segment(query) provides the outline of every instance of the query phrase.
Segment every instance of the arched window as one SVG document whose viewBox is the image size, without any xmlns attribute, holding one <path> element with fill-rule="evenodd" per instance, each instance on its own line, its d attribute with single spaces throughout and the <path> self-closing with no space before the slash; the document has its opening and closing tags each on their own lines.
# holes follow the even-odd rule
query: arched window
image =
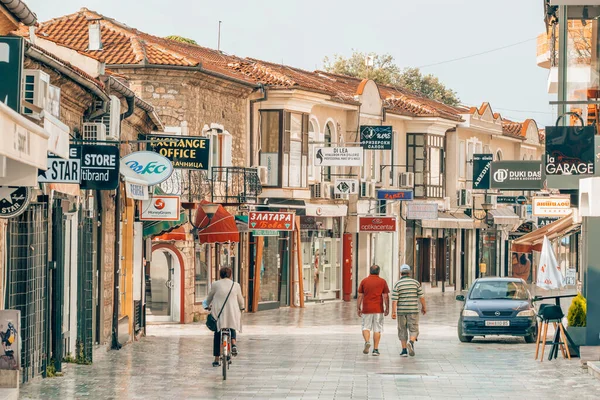
<svg viewBox="0 0 600 400">
<path fill-rule="evenodd" d="M 308 127 L 309 144 L 308 167 L 309 165 L 308 172 L 308 180 L 315 180 L 315 171 L 314 160 L 315 146 L 314 142 L 318 139 L 318 132 L 316 126 L 315 121 L 311 120 L 310 119 Z"/>
<path fill-rule="evenodd" d="M 325 127 L 324 136 L 324 147 L 331 147 L 333 135 L 333 128 L 331 122 L 328 122 Z M 323 171 L 323 178 L 325 181 L 330 182 L 331 180 L 331 167 L 325 167 Z"/>
<path fill-rule="evenodd" d="M 502 152 L 499 148 L 499 150 L 497 150 L 496 155 L 496 161 L 500 161 L 502 160 L 502 156 L 503 156 Z"/>
</svg>

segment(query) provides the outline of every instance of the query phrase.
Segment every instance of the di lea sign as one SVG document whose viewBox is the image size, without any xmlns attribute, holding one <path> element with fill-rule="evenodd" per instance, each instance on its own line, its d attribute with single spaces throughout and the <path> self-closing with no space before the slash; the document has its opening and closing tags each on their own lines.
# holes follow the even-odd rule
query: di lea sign
<svg viewBox="0 0 600 400">
<path fill-rule="evenodd" d="M 121 161 L 122 173 L 126 176 L 130 176 L 143 181 L 149 186 L 155 185 L 161 183 L 170 177 L 173 172 L 173 166 L 169 159 L 154 152 L 144 151 L 132 153 L 122 158 Z"/>
</svg>

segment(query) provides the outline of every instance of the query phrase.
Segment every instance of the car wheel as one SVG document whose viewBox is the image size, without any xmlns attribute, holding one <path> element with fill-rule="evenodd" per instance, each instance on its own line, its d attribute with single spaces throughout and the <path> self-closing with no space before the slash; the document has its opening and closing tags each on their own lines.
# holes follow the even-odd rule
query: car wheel
<svg viewBox="0 0 600 400">
<path fill-rule="evenodd" d="M 473 340 L 473 336 L 467 336 L 463 335 L 462 322 L 463 321 L 459 321 L 458 326 L 458 337 L 460 342 L 464 343 L 468 343 L 472 341 Z"/>
<path fill-rule="evenodd" d="M 535 343 L 537 338 L 537 336 L 534 332 L 534 334 L 528 335 L 524 337 L 526 343 L 531 344 L 531 343 Z"/>
</svg>

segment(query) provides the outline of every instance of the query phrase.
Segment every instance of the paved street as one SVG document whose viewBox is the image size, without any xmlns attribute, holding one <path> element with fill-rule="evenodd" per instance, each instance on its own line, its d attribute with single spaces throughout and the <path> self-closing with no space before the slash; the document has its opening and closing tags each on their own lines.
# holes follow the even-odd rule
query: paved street
<svg viewBox="0 0 600 400">
<path fill-rule="evenodd" d="M 239 343 L 241 353 L 234 361 L 227 381 L 221 381 L 220 369 L 211 367 L 212 336 L 203 325 L 166 325 L 149 327 L 148 336 L 139 343 L 127 346 L 120 351 L 98 352 L 93 366 L 68 366 L 64 377 L 37 381 L 22 388 L 20 394 L 21 399 L 53 398 L 68 399 L 83 398 L 104 399 L 360 399 L 599 399 L 600 382 L 581 370 L 579 360 L 566 361 L 562 359 L 540 363 L 533 360 L 534 345 L 528 345 L 520 338 L 494 338 L 475 340 L 469 344 L 460 344 L 456 336 L 456 321 L 460 306 L 451 294 L 429 296 L 429 314 L 422 319 L 422 335 L 416 347 L 417 355 L 413 358 L 399 358 L 399 346 L 393 321 L 388 317 L 379 357 L 363 355 L 359 320 L 355 313 L 355 303 L 310 304 L 306 309 L 283 309 L 244 315 L 245 327 Z"/>
</svg>

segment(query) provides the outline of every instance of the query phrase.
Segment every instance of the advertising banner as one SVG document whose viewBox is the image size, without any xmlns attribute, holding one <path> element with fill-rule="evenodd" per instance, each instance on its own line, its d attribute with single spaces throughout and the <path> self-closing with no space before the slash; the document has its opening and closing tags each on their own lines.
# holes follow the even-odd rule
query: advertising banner
<svg viewBox="0 0 600 400">
<path fill-rule="evenodd" d="M 377 199 L 382 200 L 393 200 L 408 201 L 413 200 L 413 190 L 377 190 Z"/>
<path fill-rule="evenodd" d="M 539 217 L 537 218 L 538 222 L 537 225 L 539 229 L 540 228 L 558 220 L 561 217 Z"/>
<path fill-rule="evenodd" d="M 20 370 L 21 352 L 21 348 L 20 347 L 23 340 L 20 336 L 21 332 L 20 319 L 20 310 L 0 310 L 0 333 L 2 336 L 2 350 L 0 350 L 0 370 Z"/>
<path fill-rule="evenodd" d="M 32 192 L 30 187 L 20 187 L 0 186 L 0 218 L 8 218 L 15 217 L 23 213 L 27 208 L 30 202 Z"/>
<path fill-rule="evenodd" d="M 358 179 L 336 179 L 334 187 L 334 194 L 358 194 L 358 185 L 359 187 Z"/>
<path fill-rule="evenodd" d="M 546 130 L 545 165 L 545 171 L 547 175 L 594 175 L 595 156 L 594 137 L 596 130 L 596 126 L 548 126 Z"/>
<path fill-rule="evenodd" d="M 541 216 L 545 217 L 550 216 L 568 216 L 571 212 L 571 205 L 570 198 L 560 197 L 534 197 L 532 200 L 532 212 L 534 216 Z"/>
<path fill-rule="evenodd" d="M 393 130 L 392 126 L 360 126 L 360 143 L 362 148 L 369 150 L 392 150 L 392 142 Z"/>
<path fill-rule="evenodd" d="M 294 226 L 295 214 L 288 212 L 272 212 L 250 211 L 248 221 L 249 229 L 254 230 L 264 230 L 287 231 L 294 231 Z"/>
<path fill-rule="evenodd" d="M 545 175 L 541 161 L 496 161 L 491 163 L 490 173 L 491 179 L 491 189 L 520 190 L 537 190 L 542 189 L 544 185 Z"/>
<path fill-rule="evenodd" d="M 515 196 L 497 196 L 496 199 L 496 203 L 499 204 L 517 204 L 517 197 Z"/>
<path fill-rule="evenodd" d="M 80 154 L 81 150 L 78 146 L 74 146 L 69 149 L 69 159 L 64 159 L 49 152 L 47 159 L 48 169 L 45 171 L 39 170 L 38 178 L 38 182 L 43 183 L 66 183 L 79 184 L 81 181 L 81 158 Z"/>
<path fill-rule="evenodd" d="M 438 203 L 415 202 L 411 202 L 407 204 L 407 220 L 438 220 Z"/>
<path fill-rule="evenodd" d="M 149 186 L 159 184 L 169 178 L 173 172 L 173 166 L 169 159 L 154 152 L 146 151 L 139 151 L 127 155 L 121 158 L 121 174 L 136 179 L 144 181 Z"/>
<path fill-rule="evenodd" d="M 117 188 L 119 183 L 119 147 L 108 145 L 79 145 L 81 160 L 81 189 L 94 190 L 113 190 Z"/>
<path fill-rule="evenodd" d="M 560 270 L 560 267 L 553 250 L 552 245 L 548 238 L 545 235 L 544 237 L 537 275 L 536 286 L 548 290 L 561 289 L 564 285 L 564 278 Z"/>
<path fill-rule="evenodd" d="M 359 217 L 359 232 L 396 232 L 396 217 Z"/>
<path fill-rule="evenodd" d="M 148 149 L 165 157 L 171 161 L 173 168 L 180 169 L 209 170 L 210 139 L 205 137 L 182 136 L 148 135 L 146 139 L 152 141 L 147 145 Z"/>
<path fill-rule="evenodd" d="M 2 36 L 0 39 L 0 78 L 0 102 L 4 103 L 14 111 L 21 113 L 21 105 L 22 75 L 24 48 L 24 38 L 15 36 Z M 28 87 L 25 82 L 25 87 Z"/>
<path fill-rule="evenodd" d="M 148 200 L 141 201 L 141 207 L 140 220 L 145 221 L 177 221 L 180 217 L 180 196 L 166 196 L 162 195 L 160 196 L 155 196 Z"/>
<path fill-rule="evenodd" d="M 363 166 L 363 147 L 321 147 L 315 149 L 315 161 L 314 159 L 315 166 Z"/>
<path fill-rule="evenodd" d="M 473 154 L 473 189 L 490 189 L 490 172 L 491 164 L 493 160 L 493 154 Z"/>
</svg>

